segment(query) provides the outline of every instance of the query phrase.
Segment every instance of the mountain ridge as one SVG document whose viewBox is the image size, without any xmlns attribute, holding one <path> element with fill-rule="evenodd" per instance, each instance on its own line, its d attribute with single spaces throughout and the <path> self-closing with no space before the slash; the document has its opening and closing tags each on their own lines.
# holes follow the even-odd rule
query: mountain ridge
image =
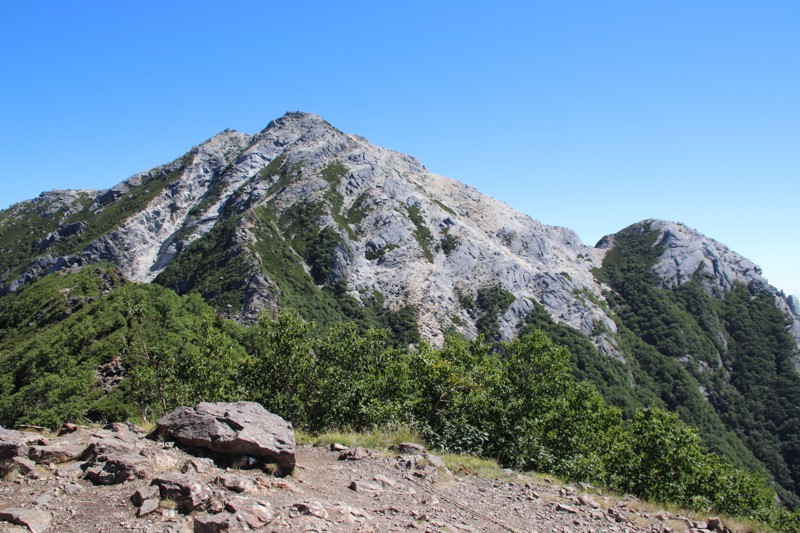
<svg viewBox="0 0 800 533">
<path fill-rule="evenodd" d="M 453 332 L 494 342 L 511 339 L 532 327 L 543 328 L 572 350 L 574 369 L 625 410 L 653 404 L 667 406 L 701 429 L 710 448 L 736 455 L 747 465 L 755 461 L 745 444 L 787 490 L 781 497 L 790 498 L 800 477 L 800 461 L 793 450 L 793 425 L 800 416 L 775 390 L 799 386 L 800 322 L 796 299 L 771 286 L 753 262 L 683 224 L 654 219 L 637 222 L 589 247 L 571 229 L 545 225 L 472 187 L 430 172 L 415 158 L 370 144 L 365 138 L 341 132 L 316 115 L 296 111 L 277 118 L 254 136 L 226 129 L 168 163 L 137 174 L 106 190 L 49 192 L 0 212 L 0 309 L 36 280 L 53 273 L 107 261 L 128 280 L 161 285 L 181 294 L 198 293 L 222 316 L 252 325 L 267 310 L 294 306 L 305 318 L 325 325 L 352 320 L 368 326 L 390 327 L 399 345 L 418 344 L 422 338 L 439 347 Z M 778 429 L 765 435 L 753 410 Z"/>
<path fill-rule="evenodd" d="M 428 172 L 417 159 L 369 144 L 362 136 L 344 134 L 315 114 L 290 111 L 253 136 L 228 129 L 198 145 L 181 158 L 133 176 L 108 190 L 64 192 L 64 198 L 74 201 L 65 214 L 72 214 L 77 197 L 94 198 L 92 213 L 102 212 L 104 205 L 153 180 L 154 173 L 180 174 L 142 209 L 74 254 L 38 256 L 16 280 L 2 279 L 3 291 L 12 291 L 45 272 L 110 259 L 130 280 L 151 282 L 189 245 L 206 235 L 222 217 L 225 204 L 238 213 L 272 200 L 278 210 L 300 199 L 325 202 L 326 186 L 341 197 L 341 209 L 351 209 L 356 200 L 377 209 L 391 208 L 401 223 L 382 217 L 364 238 L 353 238 L 351 227 L 329 215 L 321 220 L 320 226 L 338 226 L 346 244 L 338 250 L 338 275 L 351 278 L 350 294 L 378 292 L 388 296 L 388 306 L 414 305 L 422 308 L 422 335 L 435 340 L 455 320 L 468 323 L 463 332 L 475 335 L 469 316 L 455 302 L 456 279 L 467 277 L 488 286 L 495 277 L 516 299 L 499 318 L 502 337 L 510 338 L 531 308 L 530 298 L 543 303 L 555 320 L 569 324 L 590 336 L 604 353 L 620 356 L 619 350 L 607 335 L 593 333 L 598 325 L 615 333 L 615 325 L 592 300 L 603 302 L 603 289 L 591 272 L 601 264 L 610 237 L 601 238 L 598 247 L 585 246 L 573 230 L 543 224 L 462 183 Z M 729 290 L 733 279 L 769 290 L 792 322 L 791 332 L 800 344 L 800 320 L 792 310 L 792 300 L 770 286 L 754 263 L 695 231 L 675 223 L 656 221 L 663 229 L 659 245 L 665 248 L 664 256 L 653 269 L 668 287 L 694 276 L 693 267 L 721 268 L 708 279 L 722 280 L 711 285 Z M 259 176 L 281 155 L 286 166 L 301 165 L 310 176 L 269 195 L 277 175 Z M 341 160 L 346 168 L 342 184 L 328 185 L 317 175 L 329 162 Z M 244 319 L 251 319 L 266 306 L 243 301 Z M 396 267 L 409 260 L 426 275 L 413 276 Z M 442 238 L 458 244 L 448 254 L 434 253 Z M 407 209 L 421 210 L 421 227 L 416 227 L 408 217 Z M 395 280 L 386 280 L 385 271 L 403 279 L 404 291 Z M 572 293 L 589 290 L 591 298 L 578 298 Z M 429 235 L 432 242 L 419 244 L 418 234 Z M 45 238 L 60 240 L 63 227 Z M 382 253 L 377 265 L 364 257 Z M 271 286 L 267 280 L 253 279 L 261 288 Z M 419 262 L 419 252 L 434 258 Z M 738 264 L 748 265 L 743 270 L 731 268 Z M 260 273 L 253 268 L 250 276 L 258 278 Z M 56 193 L 44 193 L 43 202 Z M 426 312 L 437 305 L 442 311 Z M 253 238 L 238 235 L 244 242 Z"/>
</svg>

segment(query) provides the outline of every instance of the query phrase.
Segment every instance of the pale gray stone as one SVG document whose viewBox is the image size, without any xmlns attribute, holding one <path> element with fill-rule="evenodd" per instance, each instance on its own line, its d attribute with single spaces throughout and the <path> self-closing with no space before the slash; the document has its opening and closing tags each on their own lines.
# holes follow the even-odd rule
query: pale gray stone
<svg viewBox="0 0 800 533">
<path fill-rule="evenodd" d="M 328 519 L 328 512 L 320 502 L 315 500 L 300 502 L 293 505 L 292 508 L 301 515 L 308 515 L 323 519 Z"/>
<path fill-rule="evenodd" d="M 136 512 L 136 516 L 139 517 L 145 516 L 158 510 L 160 503 L 160 498 L 149 498 L 142 501 L 138 507 Z"/>
</svg>

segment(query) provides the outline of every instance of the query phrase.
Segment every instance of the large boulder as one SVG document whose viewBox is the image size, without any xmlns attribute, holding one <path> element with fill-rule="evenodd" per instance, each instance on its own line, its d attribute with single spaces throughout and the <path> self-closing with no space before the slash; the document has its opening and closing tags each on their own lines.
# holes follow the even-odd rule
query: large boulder
<svg viewBox="0 0 800 533">
<path fill-rule="evenodd" d="M 262 458 L 275 463 L 284 471 L 291 471 L 295 465 L 295 440 L 292 425 L 282 418 L 267 411 L 259 404 L 254 402 L 218 403 L 204 403 L 198 404 L 195 408 L 181 407 L 169 414 L 157 420 L 157 427 L 165 435 L 185 445 L 208 449 L 219 454 L 242 455 Z"/>
</svg>

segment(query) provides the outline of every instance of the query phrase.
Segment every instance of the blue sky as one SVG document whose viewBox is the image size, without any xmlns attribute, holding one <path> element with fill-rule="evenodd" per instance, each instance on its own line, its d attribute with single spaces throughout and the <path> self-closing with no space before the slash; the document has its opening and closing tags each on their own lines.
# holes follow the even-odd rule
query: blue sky
<svg viewBox="0 0 800 533">
<path fill-rule="evenodd" d="M 53 188 L 108 188 L 132 174 L 172 159 L 227 127 L 253 134 L 290 109 L 318 113 L 343 131 L 360 134 L 377 144 L 418 157 L 430 170 L 466 182 L 545 223 L 574 228 L 587 245 L 638 220 L 653 217 L 684 222 L 754 260 L 773 284 L 789 293 L 800 294 L 800 252 L 797 229 L 800 174 L 800 8 L 798 1 L 638 1 L 416 2 L 199 2 L 6 2 L 0 10 L 0 122 L 0 209 Z"/>
</svg>

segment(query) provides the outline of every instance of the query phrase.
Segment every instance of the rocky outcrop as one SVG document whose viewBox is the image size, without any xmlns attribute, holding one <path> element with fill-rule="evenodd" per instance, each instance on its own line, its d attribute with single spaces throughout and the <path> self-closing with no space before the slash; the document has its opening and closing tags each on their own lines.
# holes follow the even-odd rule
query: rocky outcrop
<svg viewBox="0 0 800 533">
<path fill-rule="evenodd" d="M 615 352 L 613 341 L 595 326 L 604 323 L 603 331 L 614 331 L 615 325 L 595 302 L 604 298 L 590 271 L 600 262 L 603 252 L 583 245 L 572 230 L 546 226 L 465 185 L 431 173 L 414 158 L 375 146 L 360 136 L 344 134 L 314 114 L 288 113 L 254 136 L 231 131 L 222 132 L 171 163 L 134 176 L 107 191 L 68 196 L 64 193 L 46 201 L 56 210 L 67 204 L 90 220 L 134 193 L 141 194 L 149 181 L 167 175 L 176 176 L 138 212 L 118 222 L 114 228 L 81 249 L 65 256 L 47 255 L 53 244 L 85 231 L 86 221 L 62 225 L 40 237 L 42 252 L 6 290 L 14 290 L 54 270 L 99 261 L 111 261 L 132 281 L 151 281 L 192 243 L 203 237 L 225 216 L 246 215 L 259 207 L 271 210 L 278 218 L 300 202 L 315 202 L 326 207 L 316 224 L 334 228 L 341 238 L 330 269 L 329 283 L 346 281 L 349 295 L 360 299 L 380 292 L 387 307 L 416 306 L 422 335 L 439 345 L 443 330 L 453 327 L 475 335 L 475 318 L 459 305 L 458 291 L 474 291 L 498 284 L 515 295 L 515 300 L 498 321 L 503 337 L 512 337 L 535 300 L 543 303 L 555 319 L 580 328 L 607 352 Z M 231 253 L 241 254 L 248 269 L 240 308 L 223 312 L 247 322 L 263 310 L 276 307 L 279 290 L 256 252 L 258 236 L 248 226 L 254 217 L 243 216 L 231 242 Z M 334 179 L 326 179 L 323 171 L 331 165 L 340 165 L 343 172 Z M 586 290 L 597 298 L 586 299 L 575 294 Z M 92 201 L 82 212 L 79 207 Z"/>
<path fill-rule="evenodd" d="M 207 449 L 213 452 L 226 455 L 242 455 L 260 458 L 276 463 L 282 470 L 291 471 L 295 465 L 294 449 L 295 445 L 294 432 L 291 424 L 280 417 L 265 410 L 260 404 L 252 402 L 221 403 L 200 403 L 194 408 L 182 407 L 159 419 L 156 424 L 160 432 L 184 445 Z"/>
<path fill-rule="evenodd" d="M 762 275 L 762 271 L 756 264 L 731 250 L 726 246 L 682 224 L 659 220 L 647 220 L 638 224 L 642 226 L 647 225 L 651 231 L 658 231 L 656 245 L 664 250 L 653 270 L 667 287 L 675 287 L 700 276 L 709 289 L 728 290 L 737 282 L 749 285 L 755 284 L 759 287 L 765 287 L 769 284 Z"/>
</svg>

